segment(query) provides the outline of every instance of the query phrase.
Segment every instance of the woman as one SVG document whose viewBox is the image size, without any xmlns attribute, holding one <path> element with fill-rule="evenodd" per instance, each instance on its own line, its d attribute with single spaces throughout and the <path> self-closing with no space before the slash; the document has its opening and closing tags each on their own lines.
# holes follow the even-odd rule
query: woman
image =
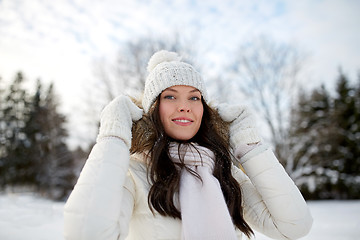
<svg viewBox="0 0 360 240">
<path fill-rule="evenodd" d="M 303 197 L 269 148 L 261 142 L 255 128 L 249 111 L 240 106 L 221 105 L 211 109 L 203 80 L 199 73 L 190 65 L 181 61 L 176 53 L 161 51 L 154 54 L 148 65 L 149 76 L 147 77 L 142 103 L 137 106 L 128 96 L 121 96 L 113 100 L 102 112 L 99 135 L 75 187 L 66 204 L 64 214 L 65 238 L 79 240 L 102 239 L 240 239 L 253 236 L 253 229 L 273 238 L 280 239 L 295 239 L 307 234 L 311 227 L 312 219 Z M 241 163 L 243 171 L 239 169 Z"/>
</svg>

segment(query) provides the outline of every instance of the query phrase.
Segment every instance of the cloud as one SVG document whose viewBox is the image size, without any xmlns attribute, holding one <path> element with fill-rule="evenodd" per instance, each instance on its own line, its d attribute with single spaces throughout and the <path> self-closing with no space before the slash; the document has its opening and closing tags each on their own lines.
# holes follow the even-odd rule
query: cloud
<svg viewBox="0 0 360 240">
<path fill-rule="evenodd" d="M 337 71 L 337 67 L 341 65 L 348 67 L 353 72 L 350 74 L 356 74 L 357 69 L 359 69 L 360 51 L 358 44 L 360 41 L 360 32 L 356 30 L 360 21 L 360 16 L 358 13 L 360 9 L 360 2 L 348 0 L 346 1 L 339 1 L 329 0 L 327 1 L 294 1 L 288 4 L 288 10 L 284 18 L 294 29 L 291 33 L 293 39 L 300 43 L 311 51 L 314 58 L 313 60 L 317 68 L 315 75 L 320 79 L 324 81 L 334 78 Z"/>
</svg>

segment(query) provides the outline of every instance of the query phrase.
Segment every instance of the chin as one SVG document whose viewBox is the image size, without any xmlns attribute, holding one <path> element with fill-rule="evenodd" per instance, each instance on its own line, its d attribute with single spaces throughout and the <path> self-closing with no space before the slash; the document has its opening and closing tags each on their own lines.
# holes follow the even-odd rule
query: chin
<svg viewBox="0 0 360 240">
<path fill-rule="evenodd" d="M 183 142 L 191 140 L 194 136 L 170 136 L 171 138 L 177 141 L 181 141 Z"/>
<path fill-rule="evenodd" d="M 172 138 L 176 141 L 182 142 L 186 142 L 192 139 L 190 138 Z"/>
</svg>

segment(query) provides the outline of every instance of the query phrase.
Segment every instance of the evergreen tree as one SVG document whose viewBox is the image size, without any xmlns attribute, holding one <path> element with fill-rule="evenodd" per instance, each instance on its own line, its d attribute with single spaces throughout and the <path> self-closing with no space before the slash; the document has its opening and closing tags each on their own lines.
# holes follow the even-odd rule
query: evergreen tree
<svg viewBox="0 0 360 240">
<path fill-rule="evenodd" d="M 360 198 L 360 179 L 358 175 L 360 171 L 360 118 L 359 97 L 360 99 L 359 90 L 360 86 L 351 87 L 348 79 L 341 71 L 337 82 L 336 95 L 334 99 L 334 105 L 333 120 L 336 124 L 335 141 L 334 143 L 337 150 L 334 156 L 335 169 L 341 173 L 336 184 L 336 190 L 339 194 L 338 198 Z"/>
<path fill-rule="evenodd" d="M 5 128 L 4 111 L 5 103 L 4 105 L 5 99 L 5 95 L 4 97 L 5 91 L 5 90 L 2 84 L 3 79 L 0 76 L 0 169 L 2 169 L 2 164 L 1 166 L 2 160 L 1 162 L 2 157 L 4 157 L 6 153 L 5 148 Z"/>
<path fill-rule="evenodd" d="M 292 110 L 292 128 L 290 132 L 293 153 L 292 160 L 294 163 L 303 162 L 304 168 L 300 169 L 301 174 L 303 174 L 302 182 L 298 183 L 303 193 L 307 199 L 338 199 L 359 198 L 360 182 L 358 174 L 360 169 L 359 132 L 359 87 L 355 88 L 350 87 L 348 79 L 340 72 L 336 90 L 336 96 L 331 97 L 324 87 L 312 91 L 311 95 L 302 94 L 299 98 L 298 105 Z"/>
<path fill-rule="evenodd" d="M 30 96 L 23 86 L 24 79 L 23 74 L 19 72 L 12 83 L 6 91 L 6 95 L 0 90 L 0 100 L 4 99 L 0 105 L 0 139 L 1 143 L 0 154 L 0 186 L 3 188 L 7 186 L 22 186 L 35 187 L 36 190 L 51 198 L 62 199 L 68 195 L 73 186 L 75 179 L 75 172 L 73 168 L 74 162 L 72 154 L 66 144 L 67 132 L 65 128 L 66 120 L 65 116 L 59 113 L 59 105 L 56 98 L 52 83 L 45 92 L 41 83 L 38 79 L 35 94 Z"/>
<path fill-rule="evenodd" d="M 24 79 L 23 74 L 19 72 L 7 91 L 3 105 L 2 118 L 2 127 L 5 127 L 2 139 L 3 152 L 0 161 L 1 171 L 0 169 L 1 183 L 2 188 L 7 184 L 22 184 L 27 182 L 26 173 L 25 169 L 27 169 L 29 162 L 26 156 L 26 136 L 24 132 L 25 123 L 28 116 L 29 108 L 28 96 L 23 86 Z"/>
<path fill-rule="evenodd" d="M 31 164 L 27 170 L 28 178 L 30 184 L 39 186 L 38 179 L 38 174 L 42 175 L 41 169 L 46 162 L 41 161 L 45 155 L 43 149 L 43 145 L 46 145 L 48 140 L 47 135 L 46 129 L 43 127 L 47 125 L 47 120 L 45 117 L 47 113 L 42 99 L 42 83 L 38 79 L 35 94 L 31 97 L 30 106 L 30 110 L 28 119 L 25 126 L 24 131 L 27 137 L 27 150 L 26 148 L 28 159 L 30 160 Z"/>
<path fill-rule="evenodd" d="M 329 140 L 328 136 L 331 135 L 332 124 L 329 118 L 331 107 L 331 98 L 323 85 L 321 88 L 313 90 L 311 94 L 306 96 L 305 92 L 301 94 L 297 105 L 292 111 L 291 125 L 292 127 L 290 130 L 291 147 L 293 154 L 289 160 L 295 163 L 293 164 L 294 172 L 299 172 L 298 175 L 301 175 L 301 181 L 297 181 L 298 184 L 307 198 L 317 197 L 318 196 L 313 196 L 309 193 L 318 194 L 314 193 L 317 187 L 326 183 L 331 172 L 328 171 L 328 160 L 332 150 L 327 143 Z"/>
<path fill-rule="evenodd" d="M 31 172 L 36 186 L 39 191 L 44 193 L 52 198 L 60 199 L 67 196 L 73 185 L 75 177 L 73 170 L 74 159 L 71 152 L 66 145 L 67 132 L 65 128 L 66 118 L 58 111 L 58 104 L 54 92 L 52 83 L 44 94 L 41 83 L 42 82 L 38 81 L 37 90 L 33 98 L 30 116 L 25 129 L 30 144 L 28 155 L 33 164 Z"/>
<path fill-rule="evenodd" d="M 68 148 L 66 144 L 66 138 L 69 136 L 65 127 L 66 120 L 65 116 L 59 113 L 58 104 L 54 91 L 53 84 L 48 89 L 47 94 L 45 100 L 45 107 L 48 111 L 49 135 L 48 149 L 49 153 L 48 159 L 50 159 L 51 163 L 49 170 L 49 176 L 48 180 L 51 179 L 49 186 L 53 189 L 58 190 L 56 197 L 61 198 L 66 197 L 67 195 L 72 189 L 75 178 L 74 174 L 73 169 L 74 160 L 71 152 Z"/>
</svg>

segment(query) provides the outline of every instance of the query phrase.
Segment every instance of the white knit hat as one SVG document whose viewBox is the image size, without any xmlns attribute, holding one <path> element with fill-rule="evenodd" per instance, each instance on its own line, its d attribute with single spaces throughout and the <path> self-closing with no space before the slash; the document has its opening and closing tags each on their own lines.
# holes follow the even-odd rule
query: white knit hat
<svg viewBox="0 0 360 240">
<path fill-rule="evenodd" d="M 144 96 L 143 95 L 142 105 L 146 114 L 155 100 L 162 91 L 172 86 L 178 85 L 182 85 L 191 86 L 197 89 L 201 92 L 202 96 L 207 103 L 208 101 L 208 96 L 205 87 L 204 83 L 201 76 L 191 65 L 181 61 L 181 57 L 177 53 L 164 50 L 162 50 L 155 53 L 149 60 L 147 69 L 149 73 L 145 83 Z"/>
</svg>

